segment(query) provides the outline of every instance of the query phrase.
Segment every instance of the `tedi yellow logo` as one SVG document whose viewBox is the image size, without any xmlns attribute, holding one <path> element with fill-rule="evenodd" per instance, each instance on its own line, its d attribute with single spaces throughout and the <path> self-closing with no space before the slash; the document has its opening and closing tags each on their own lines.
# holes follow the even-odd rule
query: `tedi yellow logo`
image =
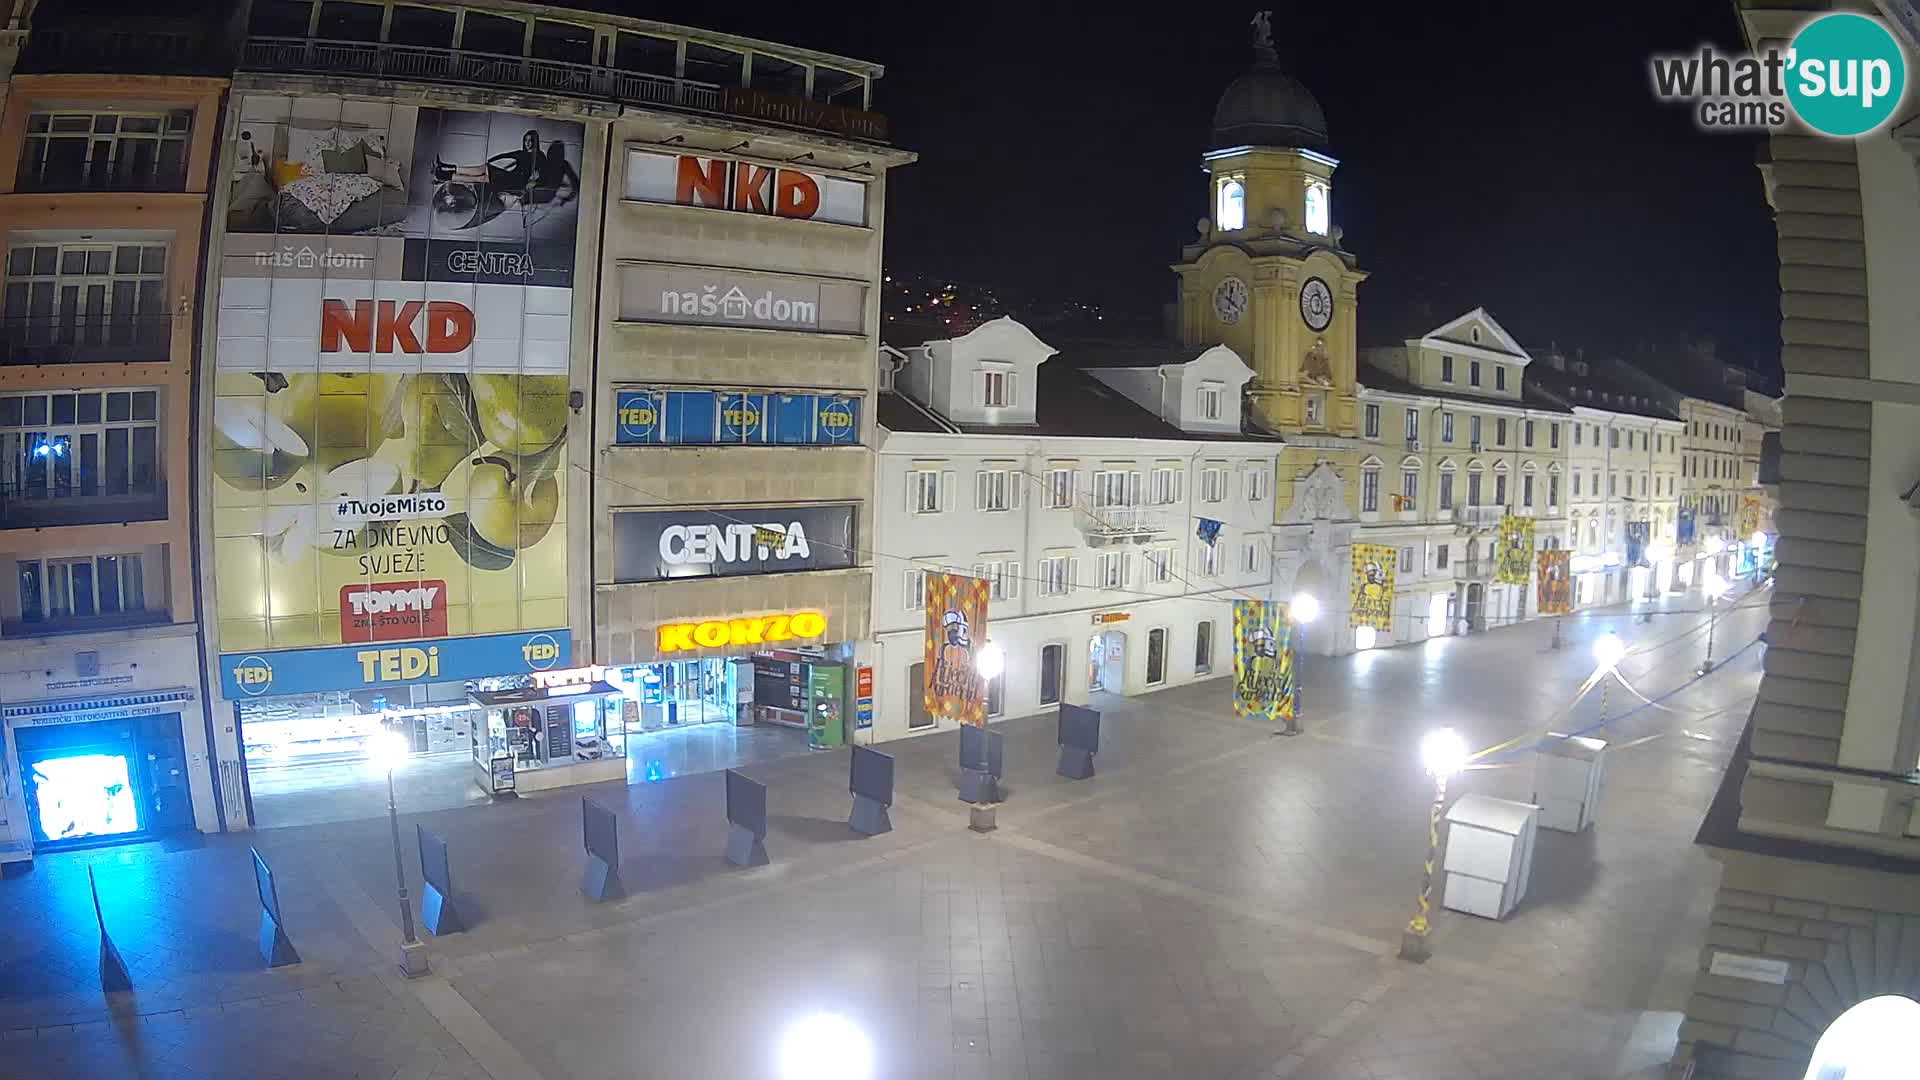
<svg viewBox="0 0 1920 1080">
<path fill-rule="evenodd" d="M 538 634 L 529 639 L 522 647 L 523 657 L 529 667 L 536 670 L 542 670 L 552 667 L 560 658 L 560 648 L 558 642 L 549 634 Z"/>
<path fill-rule="evenodd" d="M 439 647 L 399 647 L 359 651 L 354 655 L 361 666 L 363 683 L 385 683 L 438 677 L 439 671 Z"/>
<path fill-rule="evenodd" d="M 265 692 L 271 686 L 273 674 L 271 665 L 261 656 L 251 655 L 242 658 L 235 665 L 233 672 L 234 681 L 241 690 L 249 695 L 256 696 Z"/>
</svg>

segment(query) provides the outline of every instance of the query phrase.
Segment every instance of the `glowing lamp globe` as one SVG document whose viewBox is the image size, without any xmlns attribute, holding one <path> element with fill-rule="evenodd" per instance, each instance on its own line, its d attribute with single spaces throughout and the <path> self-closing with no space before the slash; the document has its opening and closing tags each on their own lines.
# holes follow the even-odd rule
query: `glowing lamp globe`
<svg viewBox="0 0 1920 1080">
<path fill-rule="evenodd" d="M 801 1019 L 788 1029 L 783 1037 L 778 1052 L 780 1080 L 870 1080 L 873 1069 L 873 1053 L 870 1040 L 851 1020 L 837 1014 L 819 1013 Z"/>
<path fill-rule="evenodd" d="M 1593 655 L 1598 664 L 1604 669 L 1610 669 L 1617 665 L 1626 653 L 1626 644 L 1616 633 L 1606 632 L 1596 639 L 1593 645 Z"/>
<path fill-rule="evenodd" d="M 1428 773 L 1437 778 L 1445 778 L 1458 772 L 1466 764 L 1469 753 L 1465 741 L 1453 728 L 1442 728 L 1427 734 L 1421 741 L 1420 752 L 1423 766 Z"/>
<path fill-rule="evenodd" d="M 999 645 L 990 641 L 983 645 L 976 656 L 976 669 L 981 676 L 989 680 L 999 677 L 1004 670 L 1004 653 Z"/>
<path fill-rule="evenodd" d="M 1312 623 L 1320 614 L 1320 606 L 1316 597 L 1311 593 L 1302 591 L 1294 594 L 1290 601 L 1289 616 L 1292 621 L 1302 624 Z"/>
</svg>

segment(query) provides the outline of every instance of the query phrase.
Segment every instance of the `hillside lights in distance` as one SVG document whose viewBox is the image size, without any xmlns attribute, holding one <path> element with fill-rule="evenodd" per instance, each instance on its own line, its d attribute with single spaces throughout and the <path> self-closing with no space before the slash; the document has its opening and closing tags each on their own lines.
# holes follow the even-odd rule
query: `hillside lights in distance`
<svg viewBox="0 0 1920 1080">
<path fill-rule="evenodd" d="M 1467 762 L 1470 753 L 1464 740 L 1453 728 L 1442 728 L 1424 735 L 1420 745 L 1420 753 L 1423 767 L 1428 774 L 1438 779 L 1444 779 L 1460 771 Z"/>
<path fill-rule="evenodd" d="M 778 1053 L 779 1077 L 783 1080 L 871 1080 L 873 1066 L 873 1051 L 869 1038 L 846 1017 L 830 1013 L 817 1013 L 797 1021 L 783 1035 Z"/>
<path fill-rule="evenodd" d="M 1294 594 L 1290 602 L 1289 617 L 1293 621 L 1304 625 L 1313 622 L 1320 615 L 1320 606 L 1316 597 L 1311 593 L 1302 591 Z"/>
<path fill-rule="evenodd" d="M 996 643 L 989 641 L 979 650 L 975 660 L 977 672 L 984 678 L 990 680 L 997 678 L 1003 673 L 1005 660 L 1002 648 Z"/>
<path fill-rule="evenodd" d="M 1593 645 L 1593 656 L 1602 670 L 1610 670 L 1622 660 L 1626 652 L 1626 644 L 1616 633 L 1606 632 L 1596 639 Z"/>
</svg>

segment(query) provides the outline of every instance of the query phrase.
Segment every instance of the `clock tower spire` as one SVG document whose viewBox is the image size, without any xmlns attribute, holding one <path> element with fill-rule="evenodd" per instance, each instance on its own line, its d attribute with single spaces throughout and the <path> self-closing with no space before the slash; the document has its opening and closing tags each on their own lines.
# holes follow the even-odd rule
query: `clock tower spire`
<svg viewBox="0 0 1920 1080">
<path fill-rule="evenodd" d="M 1199 236 L 1173 268 L 1180 276 L 1179 321 L 1181 337 L 1188 346 L 1226 344 L 1248 360 L 1256 373 L 1250 388 L 1253 422 L 1270 432 L 1355 433 L 1355 290 L 1365 275 L 1341 245 L 1341 233 L 1332 216 L 1332 177 L 1338 161 L 1330 155 L 1326 123 L 1320 106 L 1304 86 L 1281 71 L 1272 45 L 1270 12 L 1260 12 L 1252 20 L 1255 63 L 1224 90 L 1215 111 L 1210 149 L 1202 158 L 1208 176 L 1211 214 L 1198 222 Z"/>
</svg>

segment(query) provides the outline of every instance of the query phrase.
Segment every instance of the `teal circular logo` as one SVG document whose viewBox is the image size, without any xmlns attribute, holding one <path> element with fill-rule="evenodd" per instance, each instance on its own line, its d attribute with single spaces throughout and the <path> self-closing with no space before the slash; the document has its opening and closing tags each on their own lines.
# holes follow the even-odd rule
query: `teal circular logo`
<svg viewBox="0 0 1920 1080">
<path fill-rule="evenodd" d="M 1805 25 L 1792 41 L 1786 90 L 1789 101 L 1801 121 L 1822 134 L 1850 138 L 1872 131 L 1889 119 L 1905 94 L 1905 56 L 1890 32 L 1878 21 L 1858 14 L 1843 13 L 1823 16 Z"/>
</svg>

